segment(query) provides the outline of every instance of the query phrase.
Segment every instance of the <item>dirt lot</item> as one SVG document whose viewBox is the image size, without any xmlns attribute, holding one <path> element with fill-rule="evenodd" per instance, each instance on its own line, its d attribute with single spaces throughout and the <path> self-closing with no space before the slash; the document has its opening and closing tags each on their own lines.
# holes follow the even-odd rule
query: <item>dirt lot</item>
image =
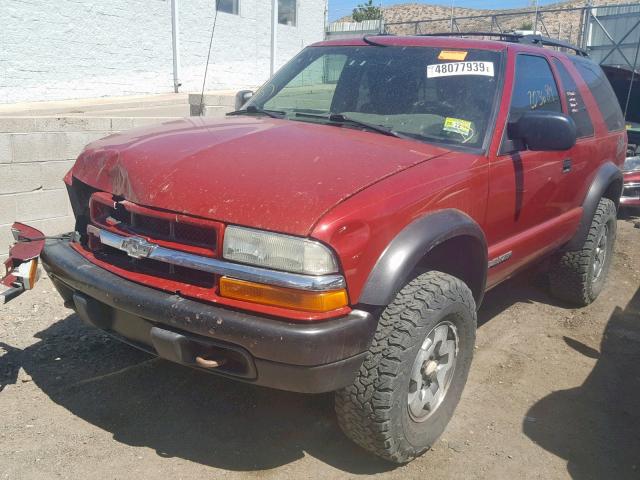
<svg viewBox="0 0 640 480">
<path fill-rule="evenodd" d="M 373 457 L 350 443 L 341 433 L 333 417 L 332 395 L 310 396 L 275 391 L 232 382 L 152 358 L 83 325 L 61 302 L 46 278 L 36 290 L 0 309 L 0 478 L 266 478 L 344 478 L 371 473 L 390 478 L 640 478 L 640 229 L 633 229 L 634 216 L 619 220 L 617 251 L 608 284 L 600 299 L 586 309 L 568 309 L 547 295 L 542 275 L 526 272 L 490 292 L 481 311 L 476 355 L 467 387 L 453 421 L 432 451 L 406 466 L 395 467 Z"/>
</svg>

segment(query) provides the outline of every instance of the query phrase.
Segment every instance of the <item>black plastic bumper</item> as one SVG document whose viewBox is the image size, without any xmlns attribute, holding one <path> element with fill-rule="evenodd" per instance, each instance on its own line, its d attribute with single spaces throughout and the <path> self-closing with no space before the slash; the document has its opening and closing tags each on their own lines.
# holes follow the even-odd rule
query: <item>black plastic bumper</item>
<svg viewBox="0 0 640 480">
<path fill-rule="evenodd" d="M 262 385 L 285 390 L 309 393 L 327 392 L 350 385 L 363 360 L 376 327 L 376 319 L 365 311 L 355 311 L 344 317 L 320 322 L 294 323 L 203 303 L 151 288 L 129 281 L 91 263 L 71 248 L 67 241 L 49 240 L 41 255 L 42 262 L 52 281 L 68 305 L 75 309 L 84 321 L 104 330 L 137 347 L 179 363 L 197 367 L 195 359 L 198 355 L 226 359 L 221 367 L 207 371 Z"/>
</svg>

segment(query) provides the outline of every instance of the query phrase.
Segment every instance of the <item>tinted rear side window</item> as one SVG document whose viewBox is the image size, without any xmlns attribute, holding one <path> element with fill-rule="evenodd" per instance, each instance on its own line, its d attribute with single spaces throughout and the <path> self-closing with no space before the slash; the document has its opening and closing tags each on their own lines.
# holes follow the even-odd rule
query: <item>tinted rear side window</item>
<svg viewBox="0 0 640 480">
<path fill-rule="evenodd" d="M 592 61 L 576 57 L 573 57 L 572 61 L 594 97 L 598 105 L 609 131 L 619 130 L 624 127 L 624 119 L 616 96 L 610 84 L 601 68 Z"/>
<path fill-rule="evenodd" d="M 558 59 L 554 59 L 553 61 L 559 75 L 565 93 L 568 108 L 568 112 L 576 124 L 578 138 L 592 136 L 594 132 L 593 126 L 589 114 L 582 97 L 573 78 L 564 66 Z"/>
</svg>

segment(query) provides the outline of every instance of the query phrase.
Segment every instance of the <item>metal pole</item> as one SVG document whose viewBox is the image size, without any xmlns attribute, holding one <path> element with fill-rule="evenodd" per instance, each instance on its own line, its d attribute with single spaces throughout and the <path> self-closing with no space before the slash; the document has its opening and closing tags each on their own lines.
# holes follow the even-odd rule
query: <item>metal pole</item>
<svg viewBox="0 0 640 480">
<path fill-rule="evenodd" d="M 573 25 L 571 23 L 570 25 L 568 37 L 568 42 L 571 43 L 572 39 L 572 29 Z M 578 45 L 580 43 L 576 41 L 576 45 Z"/>
<path fill-rule="evenodd" d="M 626 122 L 627 117 L 627 113 L 634 81 L 635 77 L 638 58 L 639 53 L 640 49 L 640 37 L 637 43 L 635 54 L 634 62 L 629 89 L 627 95 L 624 112 L 624 117 Z"/>
<path fill-rule="evenodd" d="M 456 0 L 452 0 L 451 2 L 451 6 L 450 25 L 450 29 L 452 33 L 454 30 L 454 1 Z"/>
<path fill-rule="evenodd" d="M 171 0 L 171 11 L 172 33 L 172 42 L 173 64 L 173 72 L 174 92 L 178 94 L 181 84 L 179 78 L 180 65 L 179 52 L 179 33 L 178 10 L 178 0 Z"/>
<path fill-rule="evenodd" d="M 538 2 L 539 1 L 535 0 L 535 16 L 534 23 L 533 34 L 536 35 L 537 33 L 538 15 Z"/>
<path fill-rule="evenodd" d="M 560 21 L 558 24 L 558 33 L 557 37 L 558 39 L 562 39 L 562 24 Z"/>
<path fill-rule="evenodd" d="M 581 18 L 580 32 L 579 30 L 580 39 L 579 46 L 584 49 L 586 49 L 588 45 L 590 34 L 591 29 L 592 11 L 591 1 L 589 0 L 586 5 L 584 9 L 583 15 Z"/>
<path fill-rule="evenodd" d="M 324 19 L 324 24 L 325 40 L 328 39 L 328 34 L 327 34 L 329 26 L 329 15 L 328 4 L 328 0 L 325 0 Z"/>
<path fill-rule="evenodd" d="M 272 0 L 271 36 L 270 68 L 270 78 L 275 73 L 276 67 L 277 57 L 276 59 L 277 51 L 277 37 L 278 15 L 278 0 Z"/>
</svg>

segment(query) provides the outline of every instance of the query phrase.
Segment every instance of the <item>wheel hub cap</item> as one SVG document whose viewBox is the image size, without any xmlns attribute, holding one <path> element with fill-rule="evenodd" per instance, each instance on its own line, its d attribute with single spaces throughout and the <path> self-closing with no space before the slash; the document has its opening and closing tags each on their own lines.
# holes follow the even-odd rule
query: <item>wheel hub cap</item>
<svg viewBox="0 0 640 480">
<path fill-rule="evenodd" d="M 608 227 L 605 225 L 598 239 L 595 251 L 593 262 L 593 274 L 592 278 L 594 282 L 599 279 L 603 271 L 607 254 Z"/>
<path fill-rule="evenodd" d="M 444 399 L 453 375 L 458 353 L 458 339 L 456 327 L 452 323 L 445 321 L 435 326 L 427 336 L 416 356 L 412 370 L 410 381 L 407 401 L 409 414 L 413 420 L 420 422 L 426 420 L 438 407 Z"/>
<path fill-rule="evenodd" d="M 430 361 L 425 362 L 423 369 L 423 375 L 429 378 L 433 378 L 433 376 L 437 369 L 439 364 L 437 361 L 433 360 L 428 360 Z"/>
</svg>

